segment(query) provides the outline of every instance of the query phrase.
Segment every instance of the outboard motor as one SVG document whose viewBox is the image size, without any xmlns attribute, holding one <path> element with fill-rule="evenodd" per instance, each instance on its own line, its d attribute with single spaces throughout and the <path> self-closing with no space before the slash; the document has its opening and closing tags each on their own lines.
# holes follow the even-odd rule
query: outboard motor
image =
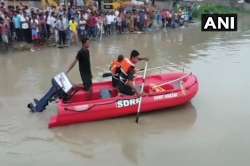
<svg viewBox="0 0 250 166">
<path fill-rule="evenodd" d="M 68 78 L 65 73 L 61 73 L 57 75 L 52 79 L 52 86 L 49 90 L 40 100 L 34 99 L 34 103 L 30 103 L 26 106 L 30 109 L 31 112 L 40 112 L 44 111 L 46 107 L 49 103 L 50 102 L 54 101 L 59 98 L 60 99 L 65 99 L 69 98 L 69 94 L 73 88 L 73 86 L 70 82 Z"/>
</svg>

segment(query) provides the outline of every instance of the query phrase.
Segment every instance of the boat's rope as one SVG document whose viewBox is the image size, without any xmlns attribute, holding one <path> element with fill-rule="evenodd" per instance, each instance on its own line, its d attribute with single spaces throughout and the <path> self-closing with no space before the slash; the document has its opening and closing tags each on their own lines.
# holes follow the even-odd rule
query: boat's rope
<svg viewBox="0 0 250 166">
<path fill-rule="evenodd" d="M 157 85 L 156 85 L 151 88 L 155 88 L 160 87 L 165 85 L 174 83 L 182 80 L 191 75 L 193 74 L 191 73 L 189 73 L 185 75 L 174 80 L 168 81 L 164 83 Z"/>
<path fill-rule="evenodd" d="M 178 65 L 172 64 L 167 64 L 169 65 L 164 65 L 156 67 L 148 68 L 147 70 L 149 71 L 163 68 L 174 67 L 180 67 Z M 137 72 L 143 72 L 144 70 L 145 69 L 141 69 Z"/>
</svg>

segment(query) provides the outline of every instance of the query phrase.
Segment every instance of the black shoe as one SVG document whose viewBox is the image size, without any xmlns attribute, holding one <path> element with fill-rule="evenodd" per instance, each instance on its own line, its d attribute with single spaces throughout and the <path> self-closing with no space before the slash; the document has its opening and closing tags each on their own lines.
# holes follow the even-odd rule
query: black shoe
<svg viewBox="0 0 250 166">
<path fill-rule="evenodd" d="M 34 105 L 31 103 L 30 102 L 27 106 L 30 110 L 30 112 L 36 112 L 35 109 Z"/>
</svg>

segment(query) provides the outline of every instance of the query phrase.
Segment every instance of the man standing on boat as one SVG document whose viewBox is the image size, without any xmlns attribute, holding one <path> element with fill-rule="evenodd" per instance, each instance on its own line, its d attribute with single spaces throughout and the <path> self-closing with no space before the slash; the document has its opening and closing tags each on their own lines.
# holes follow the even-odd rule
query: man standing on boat
<svg viewBox="0 0 250 166">
<path fill-rule="evenodd" d="M 82 47 L 78 52 L 77 56 L 76 57 L 66 72 L 67 73 L 74 67 L 77 62 L 78 60 L 79 62 L 79 69 L 83 84 L 85 90 L 89 92 L 89 98 L 91 98 L 92 90 L 92 76 L 90 63 L 89 46 L 89 40 L 88 38 L 84 38 L 83 40 L 82 38 Z M 49 90 L 40 100 L 34 99 L 34 103 L 30 103 L 26 106 L 33 112 L 41 112 L 45 109 L 49 102 L 50 102 L 60 97 L 64 97 L 65 94 L 62 89 L 57 83 L 55 79 L 52 79 L 52 86 Z"/>
<path fill-rule="evenodd" d="M 83 38 L 82 41 L 82 47 L 78 52 L 76 57 L 69 67 L 66 71 L 66 74 L 68 74 L 73 67 L 74 67 L 78 60 L 79 64 L 79 70 L 83 84 L 85 92 L 86 91 L 88 91 L 91 95 L 92 91 L 92 76 L 90 60 L 89 45 L 89 39 L 87 38 Z"/>
<path fill-rule="evenodd" d="M 135 65 L 139 62 L 138 61 L 144 60 L 148 61 L 148 58 L 139 58 L 140 53 L 136 50 L 133 50 L 130 55 L 130 58 L 124 58 L 124 59 L 120 64 L 121 67 L 120 68 L 119 79 L 118 88 L 120 92 L 126 95 L 132 95 L 137 94 L 135 95 L 140 96 L 141 94 L 137 89 L 135 86 L 134 81 L 134 75 L 136 71 L 135 69 Z"/>
</svg>

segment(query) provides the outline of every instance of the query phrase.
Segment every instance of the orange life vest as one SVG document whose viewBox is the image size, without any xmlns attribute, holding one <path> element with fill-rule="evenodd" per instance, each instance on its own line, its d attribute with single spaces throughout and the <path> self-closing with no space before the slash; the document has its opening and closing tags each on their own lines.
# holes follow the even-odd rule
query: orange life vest
<svg viewBox="0 0 250 166">
<path fill-rule="evenodd" d="M 130 73 L 134 71 L 135 66 L 136 65 L 129 60 L 131 59 L 126 58 L 119 64 L 121 64 L 119 76 L 119 80 L 124 84 L 126 84 L 129 78 L 129 74 L 133 74 L 132 75 L 135 73 Z"/>
<path fill-rule="evenodd" d="M 119 74 L 120 69 L 121 65 L 120 62 L 116 61 L 113 61 L 110 67 L 110 69 L 113 75 L 115 75 Z"/>
<path fill-rule="evenodd" d="M 131 59 L 125 58 L 121 63 L 121 72 L 126 75 L 128 75 L 133 69 L 134 71 L 135 66 L 136 65 L 129 60 Z"/>
</svg>

